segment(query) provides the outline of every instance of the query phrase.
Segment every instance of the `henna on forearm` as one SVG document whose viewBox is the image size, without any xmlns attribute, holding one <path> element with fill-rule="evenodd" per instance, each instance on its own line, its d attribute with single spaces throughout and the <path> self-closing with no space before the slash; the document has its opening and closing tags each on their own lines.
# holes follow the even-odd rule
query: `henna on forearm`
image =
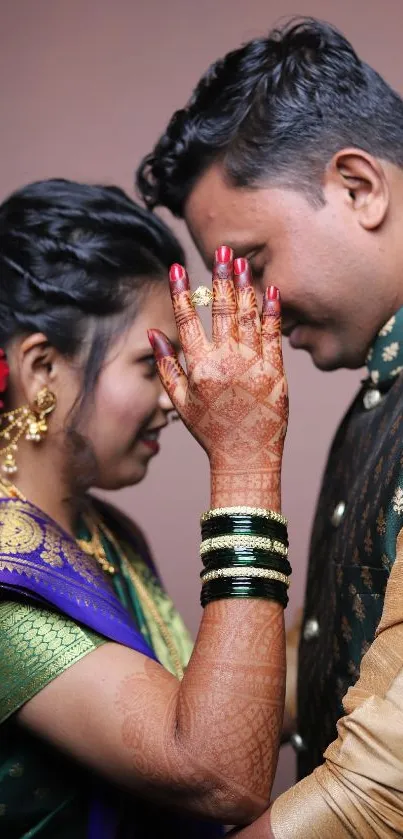
<svg viewBox="0 0 403 839">
<path fill-rule="evenodd" d="M 182 737 L 197 730 L 199 743 L 198 754 L 218 769 L 223 778 L 239 791 L 243 791 L 254 798 L 258 806 L 267 807 L 276 768 L 283 712 L 285 671 L 285 654 L 283 610 L 278 604 L 267 602 L 222 600 L 208 605 L 204 613 L 194 653 L 184 678 L 179 696 L 178 735 Z"/>
<path fill-rule="evenodd" d="M 194 651 L 182 682 L 178 686 L 167 673 L 165 686 L 158 672 L 159 690 L 156 684 L 156 664 L 146 662 L 141 680 L 137 674 L 121 683 L 116 704 L 121 723 L 122 744 L 131 754 L 145 781 L 144 791 L 153 795 L 157 783 L 160 797 L 172 806 L 182 806 L 186 797 L 186 809 L 238 824 L 249 823 L 267 808 L 276 768 L 283 712 L 285 669 L 283 610 L 278 604 L 266 601 L 223 601 L 210 604 L 204 612 Z M 147 726 L 139 726 L 139 719 L 161 719 L 161 713 L 164 718 L 155 729 L 151 743 Z"/>
</svg>

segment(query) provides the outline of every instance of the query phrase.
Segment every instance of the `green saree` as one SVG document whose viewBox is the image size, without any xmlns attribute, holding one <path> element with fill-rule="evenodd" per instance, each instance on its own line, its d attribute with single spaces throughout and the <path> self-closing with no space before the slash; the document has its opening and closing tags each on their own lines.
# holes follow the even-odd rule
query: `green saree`
<svg viewBox="0 0 403 839">
<path fill-rule="evenodd" d="M 3 591 L 0 607 L 0 836 L 4 839 L 26 839 L 37 836 L 41 839 L 85 839 L 88 835 L 89 804 L 93 781 L 82 768 L 73 765 L 54 749 L 48 747 L 15 723 L 15 712 L 47 684 L 83 657 L 109 639 L 64 614 L 21 597 L 16 589 L 16 594 Z M 147 548 L 136 528 L 109 507 L 97 504 L 97 515 L 101 515 L 114 537 L 110 541 L 102 532 L 102 544 L 108 560 L 116 568 L 111 580 L 116 595 L 163 666 L 175 673 L 179 663 L 185 669 L 191 653 L 192 642 L 172 602 L 163 590 L 147 553 Z M 76 537 L 86 541 L 89 536 L 82 521 Z M 151 833 L 140 831 L 118 833 L 123 836 L 154 835 L 150 826 Z"/>
</svg>

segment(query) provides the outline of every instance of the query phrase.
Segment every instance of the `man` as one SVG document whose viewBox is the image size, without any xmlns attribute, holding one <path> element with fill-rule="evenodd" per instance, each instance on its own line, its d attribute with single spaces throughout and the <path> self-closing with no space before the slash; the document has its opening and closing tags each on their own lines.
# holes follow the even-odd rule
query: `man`
<svg viewBox="0 0 403 839">
<path fill-rule="evenodd" d="M 275 837 L 322 835 L 385 836 L 403 834 L 403 765 L 398 762 L 397 776 L 388 776 L 388 788 L 399 792 L 389 798 L 380 823 L 372 810 L 384 795 L 386 768 L 396 764 L 379 726 L 385 709 L 369 724 L 371 747 L 383 738 L 386 746 L 381 770 L 356 739 L 362 707 L 377 690 L 383 703 L 401 665 L 399 638 L 386 634 L 403 619 L 403 580 L 401 594 L 402 612 L 390 619 L 390 607 L 381 619 L 388 576 L 400 573 L 396 544 L 403 522 L 403 242 L 401 231 L 403 208 L 403 101 L 372 68 L 360 60 L 347 40 L 330 26 L 307 18 L 243 46 L 212 66 L 197 86 L 187 106 L 175 114 L 155 148 L 139 168 L 138 187 L 149 207 L 163 205 L 185 220 L 206 264 L 210 264 L 215 247 L 224 242 L 250 260 L 258 286 L 277 285 L 282 295 L 284 331 L 293 347 L 307 350 L 320 370 L 368 366 L 367 378 L 337 432 L 328 461 L 313 530 L 304 615 L 299 652 L 297 729 L 292 738 L 298 753 L 298 778 L 304 778 L 322 763 L 325 750 L 337 736 L 336 721 L 346 713 L 350 714 L 339 728 L 339 739 L 326 754 L 326 764 L 315 772 L 315 789 L 308 778 L 279 800 L 275 818 Z M 341 700 L 359 676 L 361 659 L 371 646 L 368 659 L 375 679 L 356 683 L 350 703 Z M 396 667 L 385 683 L 377 668 L 386 664 L 383 656 L 392 643 Z M 331 807 L 334 824 L 328 815 L 329 801 L 335 801 L 341 787 L 344 799 Z M 347 802 L 352 800 L 359 817 L 345 816 Z M 367 797 L 362 779 L 371 777 L 371 793 Z M 244 836 L 268 836 L 266 819 L 262 834 L 246 831 Z M 313 812 L 321 826 L 311 833 Z M 357 763 L 345 761 L 346 754 L 354 752 Z M 300 802 L 309 804 L 304 816 Z M 385 632 L 374 642 L 376 630 Z M 342 833 L 347 823 L 352 833 Z"/>
</svg>

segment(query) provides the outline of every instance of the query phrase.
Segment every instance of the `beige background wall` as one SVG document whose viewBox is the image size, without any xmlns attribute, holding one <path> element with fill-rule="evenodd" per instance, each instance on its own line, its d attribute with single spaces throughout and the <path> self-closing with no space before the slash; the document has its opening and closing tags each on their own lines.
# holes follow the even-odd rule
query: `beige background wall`
<svg viewBox="0 0 403 839">
<path fill-rule="evenodd" d="M 116 182 L 131 191 L 135 165 L 150 147 L 174 109 L 183 105 L 198 77 L 212 60 L 245 40 L 265 32 L 284 15 L 309 14 L 325 18 L 343 30 L 365 58 L 376 66 L 396 88 L 403 90 L 403 60 L 401 50 L 401 5 L 399 0 L 257 0 L 97 0 L 0 0 L 0 199 L 16 187 L 34 179 L 63 176 L 92 181 Z M 199 614 L 198 516 L 208 502 L 208 475 L 205 457 L 184 430 L 177 425 L 165 433 L 161 453 L 144 484 L 119 494 L 118 502 L 145 527 L 167 585 L 193 632 L 197 629 Z M 284 468 L 284 509 L 290 520 L 291 558 L 294 574 L 287 620 L 302 602 L 309 532 L 314 504 L 327 447 L 336 424 L 356 386 L 361 374 L 343 372 L 324 375 L 315 370 L 307 356 L 284 348 L 291 395 L 291 417 Z M 277 791 L 293 783 L 293 758 L 287 748 L 281 757 L 276 787 Z M 196 284 L 205 279 L 203 268 L 183 232 L 193 270 L 193 279 Z"/>
</svg>

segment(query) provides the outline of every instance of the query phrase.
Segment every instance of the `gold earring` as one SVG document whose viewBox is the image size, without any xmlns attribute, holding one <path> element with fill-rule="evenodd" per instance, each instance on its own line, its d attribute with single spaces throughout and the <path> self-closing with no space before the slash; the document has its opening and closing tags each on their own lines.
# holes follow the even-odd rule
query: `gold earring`
<svg viewBox="0 0 403 839">
<path fill-rule="evenodd" d="M 15 474 L 17 470 L 15 455 L 18 449 L 18 442 L 25 433 L 25 440 L 40 442 L 48 430 L 46 416 L 54 410 L 56 405 L 56 395 L 45 386 L 38 393 L 35 399 L 33 409 L 24 406 L 0 415 L 0 440 L 4 440 L 6 444 L 0 451 L 2 458 L 1 470 L 7 474 Z"/>
<path fill-rule="evenodd" d="M 46 434 L 48 430 L 46 418 L 48 414 L 52 413 L 56 405 L 56 395 L 45 386 L 37 394 L 34 404 L 34 411 L 30 412 L 27 421 L 28 428 L 25 437 L 26 440 L 34 442 L 40 442 Z"/>
</svg>

